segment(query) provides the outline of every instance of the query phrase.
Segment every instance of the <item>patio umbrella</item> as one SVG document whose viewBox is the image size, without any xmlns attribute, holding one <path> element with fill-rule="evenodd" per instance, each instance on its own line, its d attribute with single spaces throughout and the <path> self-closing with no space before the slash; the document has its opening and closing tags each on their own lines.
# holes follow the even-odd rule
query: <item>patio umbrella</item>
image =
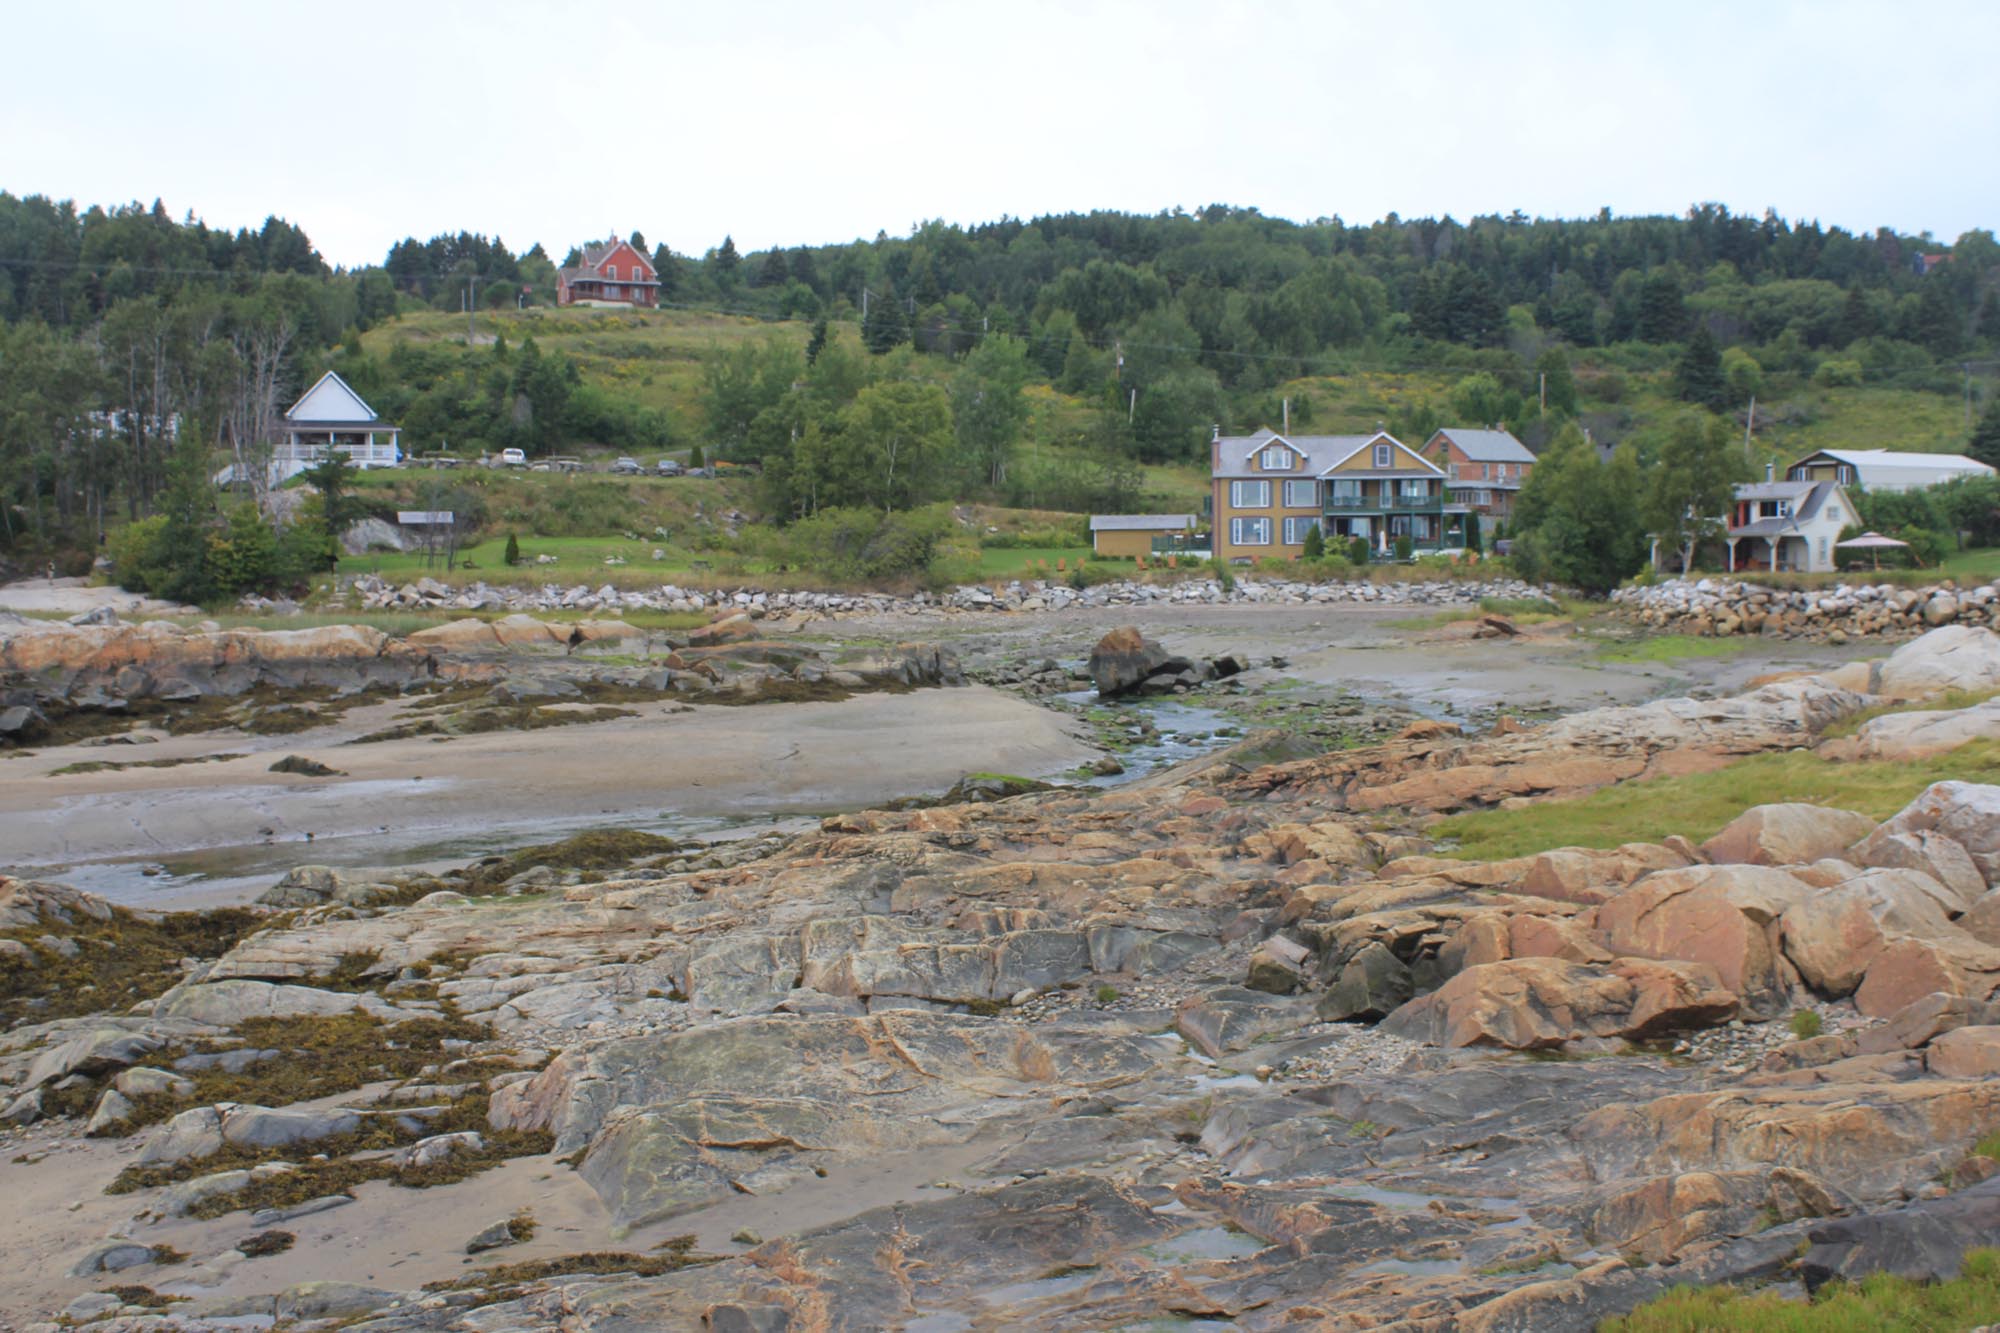
<svg viewBox="0 0 2000 1333">
<path fill-rule="evenodd" d="M 1900 548 L 1907 548 L 1909 544 L 1903 541 L 1887 537 L 1872 531 L 1868 531 L 1857 537 L 1835 543 L 1836 547 L 1845 548 L 1869 549 L 1874 562 L 1874 568 L 1879 569 L 1879 558 L 1881 549 Z"/>
</svg>

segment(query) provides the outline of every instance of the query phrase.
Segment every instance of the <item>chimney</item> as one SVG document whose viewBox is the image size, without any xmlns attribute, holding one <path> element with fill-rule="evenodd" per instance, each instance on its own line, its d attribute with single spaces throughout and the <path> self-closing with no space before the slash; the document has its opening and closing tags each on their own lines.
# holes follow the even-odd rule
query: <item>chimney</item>
<svg viewBox="0 0 2000 1333">
<path fill-rule="evenodd" d="M 1775 460 L 1767 461 L 1766 470 L 1766 479 L 1768 483 L 1775 481 Z"/>
<path fill-rule="evenodd" d="M 1282 433 L 1289 436 L 1289 397 L 1282 398 Z"/>
<path fill-rule="evenodd" d="M 1212 426 L 1212 442 L 1219 441 L 1220 435 L 1220 424 L 1215 422 Z"/>
</svg>

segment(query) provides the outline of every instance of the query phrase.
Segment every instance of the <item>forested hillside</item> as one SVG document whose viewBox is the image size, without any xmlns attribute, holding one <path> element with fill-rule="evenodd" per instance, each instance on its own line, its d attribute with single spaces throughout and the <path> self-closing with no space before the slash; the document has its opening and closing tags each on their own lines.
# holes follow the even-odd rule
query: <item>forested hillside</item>
<svg viewBox="0 0 2000 1333">
<path fill-rule="evenodd" d="M 331 269 L 299 226 L 272 217 L 259 231 L 221 232 L 155 205 L 102 209 L 0 194 L 0 541 L 17 553 L 90 550 L 103 529 L 160 505 L 177 449 L 187 469 L 254 459 L 286 405 L 325 368 L 338 368 L 417 450 L 686 451 L 763 464 L 763 516 L 778 523 L 834 506 L 898 508 L 955 498 L 1073 510 L 1193 497 L 1211 427 L 1243 431 L 1282 418 L 1318 431 L 1386 426 L 1417 437 L 1442 421 L 1506 423 L 1536 448 L 1571 421 L 1600 444 L 1630 441 L 1644 466 L 1686 410 L 1713 411 L 1751 439 L 1758 454 L 1832 443 L 1953 451 L 2000 434 L 1989 393 L 2000 354 L 2000 247 L 1987 230 L 1943 242 L 1694 207 L 1685 217 L 1477 218 L 1295 223 L 1232 207 L 1154 215 L 1076 214 L 964 227 L 928 222 L 904 237 L 743 253 L 728 239 L 697 257 L 653 245 L 665 309 L 654 312 L 551 310 L 556 255 L 589 238 L 553 238 L 518 255 L 498 238 L 471 233 L 398 243 L 376 268 Z"/>
</svg>

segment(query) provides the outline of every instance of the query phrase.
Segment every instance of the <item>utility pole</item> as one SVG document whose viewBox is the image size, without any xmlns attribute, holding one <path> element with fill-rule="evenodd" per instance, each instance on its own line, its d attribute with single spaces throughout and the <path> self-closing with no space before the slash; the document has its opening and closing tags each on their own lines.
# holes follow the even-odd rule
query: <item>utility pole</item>
<svg viewBox="0 0 2000 1333">
<path fill-rule="evenodd" d="M 1972 395 L 1971 362 L 1963 363 L 1962 369 L 1964 374 L 1964 407 L 1965 427 L 1969 436 L 1972 426 Z"/>
<path fill-rule="evenodd" d="M 1542 417 L 1546 417 L 1546 372 L 1538 372 L 1538 379 L 1539 383 L 1538 390 L 1539 413 Z"/>
<path fill-rule="evenodd" d="M 468 318 L 468 348 L 474 345 L 474 314 L 476 306 L 476 272 L 468 276 L 468 285 L 466 297 L 466 306 Z"/>
<path fill-rule="evenodd" d="M 862 293 L 862 320 L 865 325 L 868 313 L 868 304 L 870 297 L 869 289 L 864 285 Z"/>
<path fill-rule="evenodd" d="M 1134 423 L 1136 412 L 1136 403 L 1137 389 L 1135 388 L 1130 391 L 1130 396 L 1128 408 L 1128 426 Z"/>
<path fill-rule="evenodd" d="M 1744 446 L 1746 458 L 1750 456 L 1754 426 L 1756 399 L 1754 393 L 1750 399 L 1746 426 Z"/>
</svg>

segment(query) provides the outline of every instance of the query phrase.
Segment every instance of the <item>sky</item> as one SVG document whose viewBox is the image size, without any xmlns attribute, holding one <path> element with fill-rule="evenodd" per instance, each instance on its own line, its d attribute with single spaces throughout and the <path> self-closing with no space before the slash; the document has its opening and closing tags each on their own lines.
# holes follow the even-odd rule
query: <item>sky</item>
<svg viewBox="0 0 2000 1333">
<path fill-rule="evenodd" d="M 425 0 L 324 5 L 96 0 L 89 5 L 16 7 L 7 25 L 15 53 L 0 84 L 0 189 L 91 203 L 152 202 L 233 230 L 274 213 L 302 226 L 332 264 L 379 264 L 395 240 L 466 230 L 500 237 L 518 252 L 540 240 L 553 255 L 616 231 L 699 256 L 730 234 L 741 251 L 903 234 L 928 218 L 962 223 L 1102 208 L 1147 212 L 1224 202 L 1294 219 L 1487 214 L 1680 213 L 1696 201 L 1865 230 L 1929 231 L 1941 240 L 2000 223 L 1999 3 L 1946 0 L 1910 10 L 1838 0 L 1630 1 L 1228 3 L 735 3 L 583 5 Z"/>
</svg>

